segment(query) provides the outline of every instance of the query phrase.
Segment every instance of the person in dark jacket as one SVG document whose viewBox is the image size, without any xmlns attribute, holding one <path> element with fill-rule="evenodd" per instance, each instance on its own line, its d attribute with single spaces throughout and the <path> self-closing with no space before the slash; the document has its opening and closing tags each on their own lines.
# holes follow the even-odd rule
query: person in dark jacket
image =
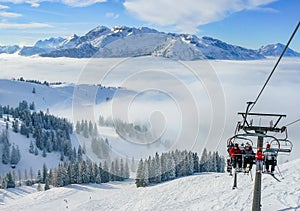
<svg viewBox="0 0 300 211">
<path fill-rule="evenodd" d="M 274 149 L 271 148 L 269 143 L 266 144 L 266 149 L 264 150 L 265 160 L 266 171 L 269 173 L 270 173 L 270 165 L 271 167 L 271 174 L 273 174 L 275 169 L 275 167 L 277 163 L 277 154 Z"/>
<path fill-rule="evenodd" d="M 248 172 L 252 169 L 253 163 L 255 159 L 255 154 L 252 148 L 253 147 L 248 144 L 246 144 L 243 155 L 244 157 L 244 165 L 243 163 L 246 172 Z"/>
<path fill-rule="evenodd" d="M 238 168 L 241 168 L 242 166 L 242 152 L 239 148 L 238 144 L 236 143 L 233 148 L 231 148 L 229 152 L 231 157 L 232 167 L 235 168 L 238 166 Z"/>
</svg>

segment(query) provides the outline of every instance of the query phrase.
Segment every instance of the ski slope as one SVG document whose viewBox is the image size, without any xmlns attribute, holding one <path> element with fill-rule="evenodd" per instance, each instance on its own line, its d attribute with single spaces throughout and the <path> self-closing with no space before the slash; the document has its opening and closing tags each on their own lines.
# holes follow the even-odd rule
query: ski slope
<svg viewBox="0 0 300 211">
<path fill-rule="evenodd" d="M 72 185 L 61 188 L 53 188 L 47 191 L 38 192 L 32 187 L 23 187 L 15 189 L 0 190 L 1 210 L 89 210 L 242 210 L 246 211 L 251 209 L 252 203 L 253 183 L 248 175 L 239 174 L 238 182 L 238 189 L 232 191 L 232 177 L 225 173 L 205 173 L 177 179 L 164 183 L 143 188 L 136 188 L 133 179 L 123 182 L 111 182 L 106 184 L 94 185 Z M 300 179 L 300 159 L 279 166 L 285 178 L 278 182 L 268 175 L 263 175 L 262 188 L 262 210 L 270 211 L 277 210 L 300 210 L 300 187 L 299 183 Z"/>
</svg>

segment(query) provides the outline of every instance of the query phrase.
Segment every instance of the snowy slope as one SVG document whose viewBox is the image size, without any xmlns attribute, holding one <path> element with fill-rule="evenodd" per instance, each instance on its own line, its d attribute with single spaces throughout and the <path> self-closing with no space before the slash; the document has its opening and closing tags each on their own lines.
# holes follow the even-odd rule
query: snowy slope
<svg viewBox="0 0 300 211">
<path fill-rule="evenodd" d="M 19 146 L 21 157 L 21 161 L 17 164 L 15 169 L 11 169 L 10 165 L 5 165 L 0 162 L 0 168 L 1 176 L 9 172 L 10 171 L 14 171 L 16 176 L 17 174 L 18 176 L 18 170 L 20 170 L 24 178 L 24 173 L 26 169 L 28 173 L 29 176 L 29 172 L 30 168 L 32 168 L 34 175 L 34 177 L 36 177 L 37 171 L 42 169 L 44 162 L 47 166 L 47 168 L 52 168 L 57 167 L 60 161 L 60 153 L 58 152 L 47 153 L 47 157 L 42 157 L 42 152 L 43 151 L 39 150 L 39 154 L 36 157 L 34 154 L 30 154 L 29 151 L 29 146 L 31 141 L 35 144 L 35 140 L 31 137 L 27 138 L 19 133 L 16 133 L 11 130 L 11 124 L 10 122 L 9 135 L 9 139 L 11 144 L 15 144 L 15 146 Z M 72 142 L 72 146 L 76 148 L 77 150 L 78 146 L 78 142 L 74 135 L 71 135 Z M 5 123 L 2 118 L 1 120 L 0 118 L 0 130 L 3 131 L 1 130 L 5 128 Z"/>
<path fill-rule="evenodd" d="M 54 188 L 45 192 L 38 192 L 32 193 L 34 190 L 28 187 L 5 190 L 0 190 L 0 195 L 2 198 L 1 210 L 62 210 L 67 208 L 71 210 L 244 210 L 246 211 L 251 210 L 253 189 L 253 183 L 247 175 L 239 175 L 238 186 L 240 187 L 236 190 L 231 190 L 232 178 L 224 173 L 207 173 L 181 178 L 168 182 L 144 188 L 136 188 L 133 180 L 121 183 L 115 182 L 111 182 L 107 184 L 93 185 L 72 185 L 61 188 Z M 300 210 L 300 188 L 299 184 L 300 178 L 300 160 L 296 160 L 279 166 L 285 178 L 280 183 L 276 181 L 268 175 L 263 175 L 262 188 L 262 210 L 270 211 L 277 210 Z"/>
<path fill-rule="evenodd" d="M 19 81 L 0 79 L 0 105 L 9 105 L 13 107 L 17 107 L 20 101 L 25 100 L 29 103 L 34 102 L 37 111 L 41 110 L 46 111 L 49 109 L 49 112 L 56 115 L 67 118 L 71 120 L 72 108 L 72 104 L 74 89 L 74 84 L 68 84 L 49 86 Z M 96 93 L 96 97 L 93 101 L 97 104 L 104 102 L 108 98 L 112 98 L 117 88 L 99 88 Z M 86 85 L 82 84 L 76 86 L 76 88 L 82 90 L 82 94 L 83 94 L 89 98 L 88 94 L 93 90 L 97 89 L 97 87 L 93 85 Z M 34 95 L 32 92 L 33 88 L 34 88 L 36 92 Z"/>
</svg>

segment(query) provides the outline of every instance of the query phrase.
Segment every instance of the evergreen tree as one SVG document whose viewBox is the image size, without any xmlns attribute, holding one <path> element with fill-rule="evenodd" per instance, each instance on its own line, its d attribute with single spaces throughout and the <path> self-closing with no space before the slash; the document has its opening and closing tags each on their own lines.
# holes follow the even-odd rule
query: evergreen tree
<svg viewBox="0 0 300 211">
<path fill-rule="evenodd" d="M 135 183 L 137 187 L 143 187 L 144 174 L 143 171 L 144 167 L 143 160 L 141 159 L 138 164 L 138 166 L 136 176 L 136 181 Z"/>
<path fill-rule="evenodd" d="M 110 178 L 109 171 L 106 159 L 104 162 L 103 169 L 103 171 L 101 173 L 101 182 L 104 183 L 105 183 L 109 182 Z"/>
<path fill-rule="evenodd" d="M 89 133 L 92 137 L 93 133 L 93 125 L 91 121 L 89 121 L 88 128 Z"/>
<path fill-rule="evenodd" d="M 81 161 L 82 159 L 82 153 L 83 155 L 81 145 L 79 145 L 78 148 L 77 157 L 78 155 L 78 161 Z"/>
<path fill-rule="evenodd" d="M 19 148 L 16 148 L 13 144 L 11 154 L 10 164 L 12 165 L 15 165 L 19 162 L 20 158 L 20 153 Z"/>
<path fill-rule="evenodd" d="M 18 185 L 21 186 L 22 186 L 22 178 L 21 171 L 22 170 L 18 169 L 18 181 L 19 181 Z"/>
<path fill-rule="evenodd" d="M 6 187 L 9 188 L 15 188 L 15 181 L 11 172 L 9 172 L 6 176 L 7 182 Z"/>
<path fill-rule="evenodd" d="M 4 144 L 3 148 L 2 161 L 3 164 L 8 164 L 10 159 L 9 146 L 9 145 Z"/>
<path fill-rule="evenodd" d="M 120 173 L 119 171 L 120 175 L 119 175 L 121 180 L 124 180 L 126 178 L 125 173 L 125 169 L 123 160 L 121 157 L 120 164 Z"/>
<path fill-rule="evenodd" d="M 13 120 L 12 127 L 14 132 L 17 133 L 19 132 L 19 123 L 17 119 L 14 121 Z"/>
<path fill-rule="evenodd" d="M 31 110 L 35 110 L 35 105 L 33 101 L 31 104 L 30 102 L 29 109 Z"/>
<path fill-rule="evenodd" d="M 132 157 L 131 164 L 131 171 L 134 172 L 136 171 L 136 167 L 134 157 Z"/>
<path fill-rule="evenodd" d="M 75 130 L 77 134 L 80 134 L 81 130 L 81 126 L 79 121 L 76 122 Z"/>
<path fill-rule="evenodd" d="M 115 166 L 114 161 L 112 161 L 110 169 L 110 181 L 116 181 Z"/>
<path fill-rule="evenodd" d="M 98 136 L 98 131 L 96 123 L 94 123 L 93 136 L 96 137 Z"/>
<path fill-rule="evenodd" d="M 89 132 L 87 120 L 85 120 L 83 130 L 83 136 L 86 138 L 90 137 L 89 136 Z"/>
<path fill-rule="evenodd" d="M 39 153 L 37 147 L 35 147 L 34 154 L 35 155 L 37 156 Z"/>
<path fill-rule="evenodd" d="M 143 186 L 144 187 L 148 186 L 149 182 L 149 169 L 148 162 L 144 162 L 143 171 L 143 178 L 142 182 Z"/>
<path fill-rule="evenodd" d="M 42 177 L 42 183 L 45 183 L 47 178 L 48 178 L 48 170 L 45 163 L 43 164 Z"/>
<path fill-rule="evenodd" d="M 128 179 L 130 178 L 130 173 L 128 163 L 127 161 L 125 164 L 124 175 L 125 177 L 123 178 Z"/>
<path fill-rule="evenodd" d="M 200 172 L 199 158 L 197 154 L 198 153 L 195 153 L 193 154 L 194 166 L 193 165 L 194 172 L 198 172 L 196 173 Z"/>
<path fill-rule="evenodd" d="M 46 148 L 44 147 L 43 149 L 42 156 L 45 157 L 47 156 L 46 152 Z"/>
<path fill-rule="evenodd" d="M 156 162 L 155 171 L 156 171 L 155 174 L 155 181 L 156 183 L 160 183 L 161 181 L 161 177 L 162 173 L 161 168 L 161 163 L 160 158 L 158 153 L 156 153 L 155 158 L 155 164 Z"/>
<path fill-rule="evenodd" d="M 47 178 L 46 177 L 44 189 L 46 191 L 50 189 L 49 183 L 49 179 Z"/>
<path fill-rule="evenodd" d="M 39 183 L 43 181 L 42 180 L 41 172 L 42 171 L 38 170 L 36 181 Z"/>
<path fill-rule="evenodd" d="M 200 172 L 208 172 L 208 156 L 206 148 L 204 148 L 204 149 L 201 156 L 200 163 Z"/>
</svg>

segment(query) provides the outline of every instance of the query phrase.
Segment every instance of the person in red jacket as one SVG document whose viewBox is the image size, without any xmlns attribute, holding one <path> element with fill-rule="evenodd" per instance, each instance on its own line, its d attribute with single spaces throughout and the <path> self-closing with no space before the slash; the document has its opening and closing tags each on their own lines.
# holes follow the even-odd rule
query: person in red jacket
<svg viewBox="0 0 300 211">
<path fill-rule="evenodd" d="M 256 158 L 256 164 L 258 168 L 258 171 L 263 171 L 263 167 L 264 155 L 262 149 L 262 147 L 259 147 L 256 153 L 255 160 Z"/>
<path fill-rule="evenodd" d="M 236 143 L 233 148 L 232 147 L 229 151 L 230 157 L 231 155 L 231 160 L 233 168 L 236 168 L 238 163 L 238 167 L 241 168 L 242 166 L 242 152 L 239 148 L 238 144 Z"/>
</svg>

